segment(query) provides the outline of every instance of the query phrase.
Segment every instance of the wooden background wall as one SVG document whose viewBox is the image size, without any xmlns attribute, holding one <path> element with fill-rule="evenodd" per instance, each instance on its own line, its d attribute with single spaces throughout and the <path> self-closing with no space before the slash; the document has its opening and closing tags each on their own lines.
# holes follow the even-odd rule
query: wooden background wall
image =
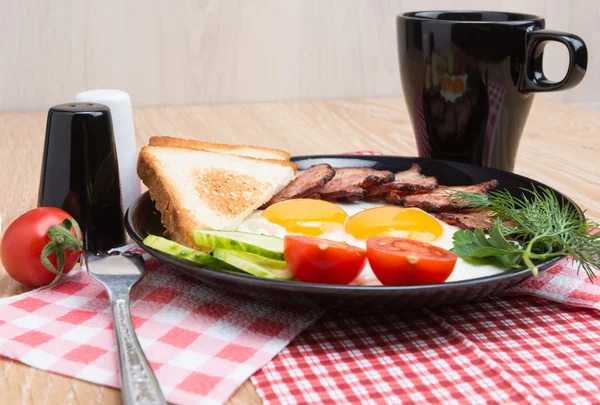
<svg viewBox="0 0 600 405">
<path fill-rule="evenodd" d="M 494 9 L 527 12 L 545 16 L 549 28 L 574 32 L 584 38 L 590 50 L 588 75 L 582 84 L 573 90 L 552 94 L 552 98 L 590 107 L 600 106 L 600 59 L 595 51 L 600 43 L 600 2 L 591 0 L 239 0 L 0 0 L 0 111 L 43 111 L 55 104 L 71 101 L 78 91 L 94 88 L 117 88 L 129 91 L 136 106 L 216 103 L 234 103 L 285 100 L 395 96 L 401 94 L 395 43 L 395 15 L 405 11 L 422 9 Z M 558 45 L 549 51 L 547 66 L 551 76 L 557 77 L 566 67 L 566 54 Z"/>
</svg>

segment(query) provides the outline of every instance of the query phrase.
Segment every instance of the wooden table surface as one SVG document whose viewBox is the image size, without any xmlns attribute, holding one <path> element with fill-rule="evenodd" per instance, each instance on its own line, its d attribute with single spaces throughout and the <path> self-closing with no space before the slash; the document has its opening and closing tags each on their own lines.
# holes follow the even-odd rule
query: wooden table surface
<svg viewBox="0 0 600 405">
<path fill-rule="evenodd" d="M 160 135 L 202 139 L 206 141 L 270 146 L 286 150 L 294 155 L 324 153 L 336 153 L 367 149 L 389 154 L 415 156 L 416 148 L 408 115 L 402 99 L 377 99 L 373 100 L 324 101 L 315 102 L 135 109 L 134 114 L 138 148 L 146 144 L 149 136 Z M 538 96 L 532 109 L 521 144 L 515 171 L 556 188 L 575 200 L 592 219 L 600 220 L 600 115 L 550 101 Z M 36 205 L 45 127 L 46 114 L 0 114 L 0 188 L 2 194 L 0 231 L 18 216 Z M 0 404 L 120 404 L 120 391 L 38 370 L 0 357 Z M 248 380 L 230 400 L 230 404 L 260 404 L 260 399 Z M 12 280 L 0 267 L 0 298 L 29 290 Z"/>
</svg>

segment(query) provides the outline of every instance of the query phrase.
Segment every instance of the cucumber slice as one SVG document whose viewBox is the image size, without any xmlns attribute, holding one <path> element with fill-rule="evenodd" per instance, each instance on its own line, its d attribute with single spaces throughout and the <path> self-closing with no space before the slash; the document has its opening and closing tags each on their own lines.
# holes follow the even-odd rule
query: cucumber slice
<svg viewBox="0 0 600 405">
<path fill-rule="evenodd" d="M 195 250 L 159 236 L 152 235 L 148 235 L 143 241 L 144 244 L 149 247 L 182 259 L 183 259 L 215 269 L 221 269 L 232 270 L 234 268 L 226 263 L 206 253 Z"/>
<path fill-rule="evenodd" d="M 236 268 L 257 277 L 282 280 L 289 280 L 293 279 L 293 275 L 289 270 L 285 261 L 273 260 L 262 256 L 249 253 L 219 248 L 213 249 L 213 256 L 218 259 L 223 261 Z"/>
<path fill-rule="evenodd" d="M 219 248 L 249 253 L 280 261 L 284 261 L 283 250 L 283 239 L 275 236 L 264 235 L 235 231 L 219 231 L 197 230 L 193 232 L 195 241 L 199 246 L 205 246 L 213 249 Z"/>
</svg>

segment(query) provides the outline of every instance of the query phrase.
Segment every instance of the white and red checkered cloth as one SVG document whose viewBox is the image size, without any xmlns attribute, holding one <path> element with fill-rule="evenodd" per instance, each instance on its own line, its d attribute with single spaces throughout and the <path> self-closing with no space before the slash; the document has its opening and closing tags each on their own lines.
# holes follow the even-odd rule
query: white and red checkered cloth
<svg viewBox="0 0 600 405">
<path fill-rule="evenodd" d="M 168 401 L 177 404 L 219 404 L 225 402 L 240 385 L 278 353 L 299 333 L 315 321 L 321 312 L 304 308 L 275 305 L 227 293 L 181 276 L 145 253 L 146 275 L 132 290 L 131 312 L 134 326 L 140 342 Z M 120 387 L 118 356 L 108 297 L 102 286 L 95 282 L 82 270 L 74 270 L 65 277 L 61 283 L 50 289 L 34 291 L 0 300 L 0 355 L 14 359 L 37 368 L 112 387 Z"/>
<path fill-rule="evenodd" d="M 311 404 L 332 403 L 393 404 L 494 404 L 517 403 L 542 404 L 600 404 L 600 286 L 592 284 L 567 263 L 544 272 L 508 292 L 509 297 L 497 297 L 466 305 L 363 316 L 350 313 L 332 313 L 326 315 L 298 337 L 267 365 L 252 377 L 252 381 L 265 404 Z M 571 305 L 554 303 L 537 297 L 546 298 Z M 532 297 L 510 297 L 526 293 Z"/>
<path fill-rule="evenodd" d="M 320 317 L 320 311 L 269 304 L 220 291 L 188 279 L 146 255 L 147 275 L 132 291 L 132 315 L 137 334 L 169 402 L 181 404 L 224 403 L 241 383 L 258 370 L 251 380 L 266 403 L 381 402 L 464 402 L 479 403 L 524 400 L 534 403 L 548 403 L 547 399 L 578 398 L 577 403 L 594 403 L 600 400 L 600 394 L 590 380 L 600 377 L 600 313 L 600 286 L 591 283 L 568 264 L 555 267 L 509 291 L 508 295 L 526 294 L 572 305 L 559 305 L 535 298 L 496 298 L 463 306 L 364 317 L 353 314 L 329 314 L 293 341 L 295 336 Z M 105 291 L 81 270 L 75 270 L 50 290 L 38 290 L 0 300 L 0 354 L 37 368 L 113 387 L 119 387 L 118 361 L 108 300 Z"/>
</svg>

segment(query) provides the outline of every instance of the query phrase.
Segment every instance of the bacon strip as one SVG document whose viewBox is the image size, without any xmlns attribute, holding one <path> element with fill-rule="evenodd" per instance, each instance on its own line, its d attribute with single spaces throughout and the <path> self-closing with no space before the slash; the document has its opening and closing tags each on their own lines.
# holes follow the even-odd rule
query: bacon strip
<svg viewBox="0 0 600 405">
<path fill-rule="evenodd" d="M 376 170 L 362 167 L 349 167 L 347 168 L 336 168 L 333 179 L 320 188 L 314 191 L 315 194 L 319 194 L 322 199 L 332 201 L 332 200 L 355 201 L 363 199 L 367 193 L 366 189 L 382 184 L 388 183 L 394 181 L 394 176 L 393 172 Z"/>
<path fill-rule="evenodd" d="M 462 229 L 472 230 L 481 229 L 485 232 L 487 232 L 492 228 L 493 224 L 491 217 L 493 212 L 489 211 L 476 211 L 467 210 L 457 213 L 444 212 L 437 215 L 439 219 L 451 225 L 455 225 Z"/>
<path fill-rule="evenodd" d="M 352 186 L 345 186 L 345 188 L 330 191 L 325 194 L 317 194 L 311 198 L 322 199 L 328 201 L 351 202 L 359 201 L 364 199 L 366 192 L 366 190 L 360 187 Z"/>
<path fill-rule="evenodd" d="M 313 194 L 315 190 L 316 190 L 323 186 L 335 176 L 336 172 L 329 164 L 318 164 L 312 166 L 305 170 L 299 172 L 295 179 L 274 196 L 262 207 L 267 207 L 281 201 L 297 198 L 305 198 Z"/>
<path fill-rule="evenodd" d="M 421 167 L 417 164 L 413 164 L 410 169 L 396 173 L 395 178 L 393 182 L 387 183 L 369 188 L 366 197 L 373 197 L 380 196 L 391 191 L 403 191 L 407 194 L 418 193 L 433 190 L 438 187 L 438 183 L 436 177 L 426 176 L 421 173 Z"/>
<path fill-rule="evenodd" d="M 386 194 L 386 201 L 393 204 L 402 205 L 406 207 L 417 207 L 431 213 L 444 212 L 456 212 L 466 208 L 466 202 L 459 200 L 452 200 L 452 196 L 453 192 L 460 191 L 475 193 L 485 194 L 497 188 L 498 183 L 496 180 L 486 182 L 470 186 L 441 186 L 437 189 L 429 193 L 408 195 L 403 195 L 393 191 Z"/>
</svg>

